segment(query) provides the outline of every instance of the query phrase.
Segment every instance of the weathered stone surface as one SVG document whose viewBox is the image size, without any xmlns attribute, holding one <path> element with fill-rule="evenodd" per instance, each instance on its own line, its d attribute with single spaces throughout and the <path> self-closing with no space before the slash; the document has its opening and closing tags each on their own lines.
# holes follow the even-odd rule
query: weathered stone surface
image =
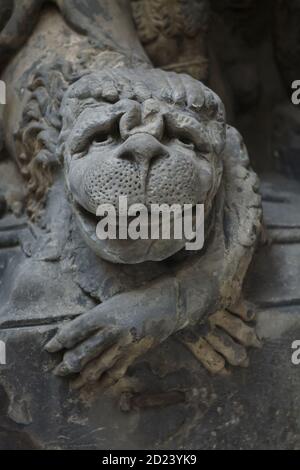
<svg viewBox="0 0 300 470">
<path fill-rule="evenodd" d="M 1 339 L 6 338 L 9 365 L 1 369 L 2 408 L 1 421 L 0 448 L 9 448 L 122 449 L 135 449 L 139 448 L 160 449 L 184 448 L 189 449 L 254 449 L 290 449 L 299 448 L 299 374 L 297 366 L 291 364 L 291 342 L 300 337 L 300 319 L 298 310 L 260 311 L 258 318 L 259 335 L 264 338 L 264 348 L 250 353 L 251 364 L 247 369 L 234 369 L 228 377 L 212 377 L 202 367 L 179 343 L 170 340 L 130 370 L 130 383 L 141 384 L 138 399 L 131 396 L 132 388 L 128 382 L 124 389 L 127 393 L 120 398 L 118 393 L 105 395 L 96 385 L 88 394 L 71 391 L 68 380 L 55 377 L 51 372 L 57 360 L 40 351 L 50 336 L 52 327 L 42 327 L 1 330 Z M 172 404 L 172 400 L 181 400 L 174 393 L 182 393 L 183 402 Z M 158 401 L 159 407 L 152 406 Z"/>
<path fill-rule="evenodd" d="M 248 296 L 260 305 L 264 306 L 296 304 L 300 304 L 300 298 L 299 281 L 300 277 L 299 256 L 299 242 L 292 244 L 275 244 L 260 249 L 252 265 L 252 269 L 247 281 L 245 288 Z M 270 273 L 275 273 L 271 277 Z"/>
<path fill-rule="evenodd" d="M 0 33 L 1 67 L 11 58 L 2 75 L 8 85 L 8 105 L 2 117 L 4 142 L 10 159 L 1 159 L 0 280 L 1 284 L 0 339 L 7 344 L 7 365 L 0 367 L 0 447 L 53 449 L 220 448 L 299 448 L 298 370 L 291 362 L 291 344 L 300 333 L 297 261 L 300 247 L 297 236 L 299 189 L 287 180 L 281 180 L 285 190 L 278 191 L 279 182 L 272 176 L 263 187 L 265 223 L 275 243 L 261 247 L 254 258 L 241 296 L 243 282 L 259 240 L 261 225 L 261 203 L 256 176 L 250 167 L 247 151 L 238 132 L 226 124 L 222 102 L 213 92 L 189 76 L 153 69 L 137 38 L 127 2 L 91 2 L 88 10 L 76 1 L 55 1 L 56 10 L 41 0 L 24 0 L 9 11 L 3 7 L 6 19 Z M 105 201 L 117 206 L 116 197 L 125 193 L 133 203 L 205 203 L 206 226 L 204 251 L 186 254 L 175 240 L 147 245 L 145 241 L 101 245 L 95 234 L 97 206 Z M 247 46 L 246 60 L 240 63 L 243 47 L 239 44 L 236 63 L 229 70 L 239 110 L 258 103 L 261 93 L 252 45 L 263 42 L 263 28 L 259 28 L 258 39 L 249 25 L 237 34 Z M 170 43 L 181 35 L 197 37 L 200 30 L 184 8 Z M 255 334 L 254 310 L 259 306 L 257 330 L 264 348 Z M 25 182 L 21 181 L 11 160 L 17 162 Z M 244 11 L 253 18 L 253 0 Z M 233 7 L 243 17 L 244 9 Z"/>
<path fill-rule="evenodd" d="M 51 372 L 60 359 L 41 352 L 57 325 L 7 328 L 1 330 L 1 338 L 7 341 L 8 366 L 1 366 L 1 385 L 3 394 L 1 448 L 41 448 L 134 449 L 138 448 L 161 449 L 175 448 L 198 449 L 273 449 L 296 449 L 300 448 L 299 435 L 299 368 L 291 363 L 291 343 L 300 337 L 300 321 L 298 304 L 289 306 L 276 305 L 292 298 L 290 289 L 299 290 L 299 276 L 290 277 L 292 286 L 286 281 L 295 267 L 300 251 L 300 245 L 263 246 L 257 254 L 249 273 L 246 285 L 247 298 L 257 303 L 262 301 L 269 304 L 269 308 L 259 309 L 257 321 L 257 331 L 264 344 L 262 350 L 250 350 L 250 364 L 248 368 L 232 368 L 227 376 L 215 377 L 208 373 L 190 353 L 177 341 L 170 339 L 157 349 L 143 357 L 131 367 L 125 381 L 105 395 L 97 384 L 87 391 L 72 390 L 68 380 L 55 377 Z M 277 266 L 270 269 L 273 252 L 280 252 L 282 257 Z"/>
<path fill-rule="evenodd" d="M 176 0 L 170 4 L 162 0 L 131 0 L 131 6 L 134 19 L 140 39 L 153 63 L 157 66 L 167 70 L 187 73 L 201 81 L 207 81 L 209 73 L 209 66 L 207 36 L 209 27 L 210 9 L 209 1 L 205 0 L 192 1 Z"/>
</svg>

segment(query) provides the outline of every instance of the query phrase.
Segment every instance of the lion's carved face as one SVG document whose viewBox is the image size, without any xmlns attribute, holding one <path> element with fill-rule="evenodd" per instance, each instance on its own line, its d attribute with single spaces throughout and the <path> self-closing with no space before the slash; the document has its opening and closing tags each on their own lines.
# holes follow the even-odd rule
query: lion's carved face
<svg viewBox="0 0 300 470">
<path fill-rule="evenodd" d="M 117 207 L 119 196 L 127 195 L 129 205 L 134 203 L 153 204 L 191 204 L 204 203 L 210 205 L 219 185 L 222 165 L 220 155 L 224 142 L 224 122 L 221 104 L 216 96 L 199 82 L 189 77 L 155 70 L 141 70 L 115 69 L 85 76 L 69 88 L 62 103 L 63 129 L 60 137 L 64 143 L 64 163 L 67 186 L 72 197 L 78 218 L 86 239 L 98 254 L 113 261 L 132 263 L 148 260 L 165 259 L 183 246 L 176 241 L 157 241 L 153 244 L 150 240 L 129 241 L 120 240 L 101 242 L 93 237 L 96 210 L 100 204 L 109 203 Z"/>
</svg>

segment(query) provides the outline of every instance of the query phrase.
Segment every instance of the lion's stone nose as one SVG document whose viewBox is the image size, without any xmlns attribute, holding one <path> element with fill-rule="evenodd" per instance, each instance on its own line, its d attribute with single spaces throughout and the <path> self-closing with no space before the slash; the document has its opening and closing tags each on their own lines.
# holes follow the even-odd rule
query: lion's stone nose
<svg viewBox="0 0 300 470">
<path fill-rule="evenodd" d="M 117 158 L 126 159 L 130 161 L 135 161 L 140 164 L 145 165 L 145 164 L 149 165 L 149 163 L 155 158 L 169 155 L 167 149 L 154 137 L 149 134 L 143 133 L 139 133 L 131 136 L 121 145 L 117 154 Z"/>
</svg>

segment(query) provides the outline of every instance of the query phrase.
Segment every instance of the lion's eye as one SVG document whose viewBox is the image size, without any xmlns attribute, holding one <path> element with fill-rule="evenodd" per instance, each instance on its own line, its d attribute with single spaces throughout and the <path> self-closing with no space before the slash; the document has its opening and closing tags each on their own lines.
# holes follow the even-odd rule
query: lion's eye
<svg viewBox="0 0 300 470">
<path fill-rule="evenodd" d="M 187 146 L 191 148 L 194 148 L 194 143 L 190 138 L 186 137 L 180 137 L 180 142 Z"/>
<path fill-rule="evenodd" d="M 97 133 L 97 134 L 93 136 L 92 141 L 93 144 L 101 144 L 108 143 L 112 141 L 112 137 L 108 134 L 104 133 Z"/>
</svg>

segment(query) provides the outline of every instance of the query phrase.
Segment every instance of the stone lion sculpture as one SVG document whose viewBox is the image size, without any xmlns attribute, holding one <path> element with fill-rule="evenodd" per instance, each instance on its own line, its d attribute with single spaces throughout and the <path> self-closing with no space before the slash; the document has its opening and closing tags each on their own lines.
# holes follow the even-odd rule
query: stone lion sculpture
<svg viewBox="0 0 300 470">
<path fill-rule="evenodd" d="M 20 284 L 14 283 L 3 310 L 13 310 L 15 300 L 23 294 L 30 304 L 30 291 L 36 292 L 36 284 L 30 278 L 47 263 L 64 271 L 67 262 L 72 260 L 72 273 L 81 288 L 94 303 L 87 311 L 80 307 L 77 317 L 62 324 L 46 346 L 49 353 L 63 351 L 63 358 L 56 368 L 55 373 L 63 376 L 76 374 L 75 387 L 102 380 L 104 386 L 117 382 L 135 359 L 173 335 L 187 346 L 211 372 L 223 371 L 226 361 L 233 365 L 247 365 L 246 347 L 260 345 L 253 328 L 243 322 L 253 319 L 253 313 L 241 299 L 242 284 L 260 233 L 261 209 L 257 178 L 249 166 L 247 151 L 238 132 L 226 125 L 224 109 L 219 98 L 203 84 L 187 75 L 153 69 L 145 58 L 135 60 L 122 52 L 102 49 L 84 44 L 88 53 L 80 59 L 72 57 L 77 45 L 78 35 L 63 25 L 74 38 L 68 42 L 66 57 L 53 49 L 45 59 L 40 49 L 38 60 L 33 69 L 25 59 L 32 56 L 32 44 L 36 44 L 39 31 L 33 33 L 29 44 L 23 48 L 23 64 L 13 62 L 8 65 L 3 76 L 15 105 L 3 117 L 5 145 L 25 177 L 27 192 L 25 208 L 35 235 L 30 250 L 23 245 L 26 257 L 13 269 L 28 273 L 26 280 L 27 298 L 24 293 L 24 275 Z M 199 252 L 186 252 L 177 240 L 136 240 L 98 240 L 95 231 L 97 206 L 103 202 L 116 205 L 119 195 L 127 195 L 130 203 L 176 203 L 205 204 L 205 246 Z M 59 24 L 58 14 L 55 10 L 53 14 Z"/>
</svg>

